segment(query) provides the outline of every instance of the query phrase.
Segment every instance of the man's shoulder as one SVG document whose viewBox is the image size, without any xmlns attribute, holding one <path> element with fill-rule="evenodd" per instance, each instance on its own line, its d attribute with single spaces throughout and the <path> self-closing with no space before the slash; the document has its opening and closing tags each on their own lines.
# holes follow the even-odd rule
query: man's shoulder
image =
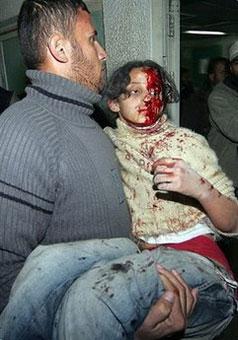
<svg viewBox="0 0 238 340">
<path fill-rule="evenodd" d="M 218 109 L 219 112 L 221 108 L 227 109 L 234 103 L 234 99 L 238 97 L 238 93 L 233 89 L 229 87 L 225 84 L 222 82 L 218 84 L 217 84 L 213 90 L 212 91 L 208 99 L 208 104 L 210 112 L 210 114 L 214 113 L 214 110 L 216 113 Z"/>
<path fill-rule="evenodd" d="M 227 94 L 232 92 L 235 90 L 233 90 L 227 86 L 224 82 L 221 82 L 219 83 L 214 87 L 209 96 L 209 99 L 216 97 L 219 95 L 219 96 L 223 96 L 224 94 L 228 95 Z"/>
<path fill-rule="evenodd" d="M 23 125 L 27 119 L 26 120 L 27 112 L 28 108 L 22 102 L 22 100 L 11 105 L 3 111 L 3 112 L 0 117 L 0 128 L 1 130 L 4 126 L 4 129 L 9 128 L 13 126 L 15 127 Z"/>
<path fill-rule="evenodd" d="M 18 139 L 26 139 L 30 138 L 33 143 L 40 140 L 42 136 L 47 137 L 48 134 L 52 136 L 55 129 L 55 125 L 53 117 L 44 109 L 32 101 L 25 100 L 25 98 L 8 107 L 0 116 L 0 135 L 5 135 L 9 141 L 14 139 L 14 137 Z"/>
<path fill-rule="evenodd" d="M 29 112 L 34 110 L 36 108 L 37 104 L 31 101 L 25 99 L 27 98 L 23 98 L 23 99 L 17 101 L 13 103 L 2 113 L 1 118 L 1 120 L 3 116 L 4 118 L 2 119 L 6 119 L 11 117 L 15 117 L 15 118 L 19 117 L 23 118 L 25 113 L 28 114 L 29 114 Z"/>
</svg>

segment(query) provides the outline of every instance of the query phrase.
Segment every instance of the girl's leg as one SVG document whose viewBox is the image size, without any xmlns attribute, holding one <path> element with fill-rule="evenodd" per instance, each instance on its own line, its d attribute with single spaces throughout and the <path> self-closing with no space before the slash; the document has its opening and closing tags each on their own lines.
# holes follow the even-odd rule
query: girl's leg
<svg viewBox="0 0 238 340">
<path fill-rule="evenodd" d="M 12 289 L 10 299 L 8 304 L 0 316 L 0 338 L 11 340 L 22 339 L 26 340 L 39 339 L 51 339 L 52 327 L 55 313 L 62 298 L 66 291 L 75 279 L 91 268 L 99 263 L 106 263 L 110 260 L 126 255 L 136 253 L 138 250 L 135 244 L 128 239 L 122 239 L 94 240 L 58 244 L 47 246 L 39 246 L 32 252 L 18 276 Z"/>
<path fill-rule="evenodd" d="M 89 340 L 107 340 L 133 339 L 134 333 L 137 328 L 142 322 L 147 314 L 150 307 L 163 292 L 163 287 L 156 270 L 154 263 L 158 262 L 168 269 L 176 269 L 191 287 L 199 287 L 199 296 L 197 306 L 192 316 L 188 321 L 188 325 L 185 335 L 186 339 L 211 339 L 225 327 L 231 319 L 235 308 L 234 297 L 234 292 L 228 287 L 224 283 L 216 272 L 214 266 L 210 261 L 191 253 L 160 247 L 152 252 L 146 251 L 140 254 L 126 256 L 91 270 L 75 281 L 67 292 L 57 312 L 54 327 L 53 340 L 76 340 L 80 339 Z"/>
</svg>

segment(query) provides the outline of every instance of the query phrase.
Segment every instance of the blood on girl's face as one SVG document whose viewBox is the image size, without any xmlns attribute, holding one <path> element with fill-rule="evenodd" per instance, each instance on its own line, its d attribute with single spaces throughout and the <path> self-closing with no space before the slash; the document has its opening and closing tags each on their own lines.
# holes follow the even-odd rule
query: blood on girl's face
<svg viewBox="0 0 238 340">
<path fill-rule="evenodd" d="M 151 68 L 134 68 L 130 73 L 130 77 L 131 81 L 127 87 L 127 93 L 121 95 L 118 99 L 118 103 L 120 111 L 120 116 L 127 122 L 132 125 L 140 127 L 145 127 L 153 125 L 158 119 L 162 114 L 164 107 L 164 101 L 162 95 L 162 86 L 163 86 L 161 78 L 155 70 Z"/>
</svg>

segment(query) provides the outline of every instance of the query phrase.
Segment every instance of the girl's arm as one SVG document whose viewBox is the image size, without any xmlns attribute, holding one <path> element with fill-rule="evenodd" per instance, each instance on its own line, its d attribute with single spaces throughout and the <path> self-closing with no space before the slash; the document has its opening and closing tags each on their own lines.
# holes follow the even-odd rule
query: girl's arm
<svg viewBox="0 0 238 340">
<path fill-rule="evenodd" d="M 181 159 L 175 158 L 163 158 L 156 161 L 153 166 L 154 176 L 154 183 L 157 187 L 158 190 L 164 190 L 177 192 L 194 198 L 199 201 L 204 210 L 216 228 L 223 232 L 230 233 L 238 233 L 238 202 L 234 199 L 229 198 L 222 194 L 216 189 L 204 178 L 195 171 L 185 162 Z"/>
</svg>

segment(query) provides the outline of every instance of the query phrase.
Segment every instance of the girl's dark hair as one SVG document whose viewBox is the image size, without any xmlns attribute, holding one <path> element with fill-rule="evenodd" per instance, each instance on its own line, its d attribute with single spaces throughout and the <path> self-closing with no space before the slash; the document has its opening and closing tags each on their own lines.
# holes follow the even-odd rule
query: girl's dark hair
<svg viewBox="0 0 238 340">
<path fill-rule="evenodd" d="M 133 68 L 151 68 L 157 71 L 160 76 L 163 83 L 163 97 L 166 104 L 169 103 L 178 102 L 179 98 L 179 95 L 174 82 L 171 77 L 160 65 L 155 62 L 151 60 L 146 60 L 144 61 L 131 61 L 125 64 L 114 71 L 109 80 L 104 92 L 105 98 L 113 100 L 117 99 L 120 95 L 127 92 L 126 89 L 130 82 L 130 76 L 129 74 Z"/>
</svg>

